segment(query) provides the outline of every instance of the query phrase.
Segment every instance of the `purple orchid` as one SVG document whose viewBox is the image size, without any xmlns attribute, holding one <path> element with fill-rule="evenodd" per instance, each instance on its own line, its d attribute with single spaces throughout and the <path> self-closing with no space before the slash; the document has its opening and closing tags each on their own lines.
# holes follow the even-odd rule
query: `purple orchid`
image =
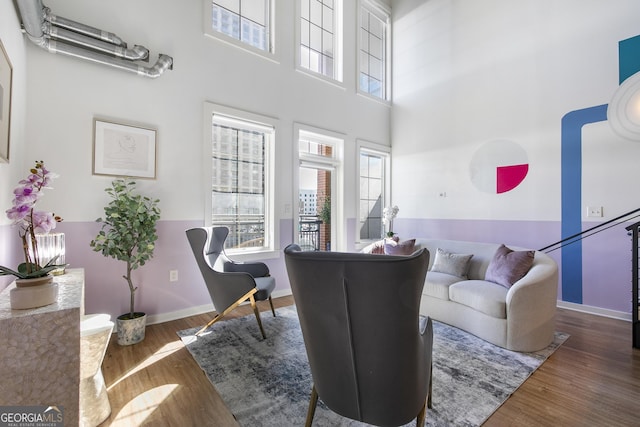
<svg viewBox="0 0 640 427">
<path fill-rule="evenodd" d="M 43 161 L 36 161 L 35 167 L 30 169 L 30 173 L 26 179 L 19 181 L 19 185 L 14 190 L 13 206 L 6 211 L 6 215 L 18 229 L 18 234 L 22 240 L 25 262 L 21 264 L 16 271 L 0 266 L 0 275 L 13 275 L 20 278 L 28 278 L 44 276 L 57 267 L 50 262 L 47 266 L 39 266 L 38 261 L 38 251 L 36 237 L 36 233 L 46 234 L 55 228 L 57 223 L 63 219 L 51 212 L 37 211 L 33 208 L 37 201 L 42 197 L 44 189 L 49 187 L 51 181 L 58 176 L 46 169 Z"/>
</svg>

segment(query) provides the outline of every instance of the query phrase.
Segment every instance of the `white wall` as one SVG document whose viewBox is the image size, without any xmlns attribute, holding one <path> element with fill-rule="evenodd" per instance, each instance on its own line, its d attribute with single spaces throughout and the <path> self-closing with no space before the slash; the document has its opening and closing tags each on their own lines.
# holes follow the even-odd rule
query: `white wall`
<svg viewBox="0 0 640 427">
<path fill-rule="evenodd" d="M 355 138 L 386 144 L 393 140 L 393 202 L 401 207 L 393 229 L 405 234 L 430 230 L 430 221 L 437 221 L 439 232 L 450 235 L 463 230 L 468 239 L 505 240 L 534 247 L 558 237 L 561 211 L 560 176 L 560 121 L 567 112 L 608 102 L 618 86 L 617 42 L 640 33 L 640 3 L 630 0 L 507 1 L 393 0 L 394 67 L 392 120 L 387 106 L 356 95 L 355 28 L 348 28 L 345 37 L 345 83 L 342 89 L 294 70 L 294 1 L 278 1 L 276 32 L 280 63 L 268 61 L 202 35 L 202 2 L 60 0 L 47 4 L 59 15 L 114 32 L 130 43 L 149 47 L 153 62 L 159 52 L 174 56 L 175 68 L 154 81 L 109 68 L 48 53 L 23 40 L 12 5 L 2 2 L 0 35 L 19 71 L 14 84 L 14 115 L 12 123 L 12 164 L 0 166 L 3 205 L 10 205 L 9 193 L 34 159 L 42 159 L 61 176 L 41 205 L 63 215 L 74 255 L 72 266 L 84 266 L 90 276 L 87 291 L 88 308 L 117 314 L 123 294 L 103 290 L 111 264 L 87 248 L 106 199 L 103 190 L 111 179 L 91 175 L 93 118 L 102 117 L 154 126 L 158 129 L 158 180 L 140 182 L 145 191 L 161 199 L 163 233 L 157 257 L 140 275 L 157 283 L 143 286 L 141 300 L 151 313 L 161 313 L 206 302 L 191 286 L 199 280 L 188 255 L 182 227 L 203 222 L 203 184 L 201 180 L 202 104 L 208 101 L 279 118 L 283 128 L 279 133 L 276 214 L 285 228 L 292 222 L 283 205 L 293 202 L 292 173 L 293 123 L 304 123 L 346 135 L 345 221 L 355 223 L 356 189 Z M 584 127 L 583 202 L 604 206 L 605 218 L 639 206 L 632 194 L 639 175 L 628 159 L 638 158 L 640 144 L 629 143 L 612 134 L 604 122 Z M 527 177 L 515 190 L 499 195 L 479 192 L 469 180 L 469 165 L 474 153 L 485 143 L 498 139 L 513 141 L 526 151 L 530 167 Z M 624 311 L 628 304 L 628 242 L 622 236 L 622 265 L 613 265 L 609 259 L 588 263 L 584 303 Z M 585 257 L 610 255 L 608 239 L 598 249 L 587 248 Z M 345 1 L 345 22 L 356 22 L 356 2 Z M 168 267 L 181 269 L 179 285 L 168 284 Z M 287 276 L 280 262 L 270 265 L 285 282 Z M 0 218 L 0 233 L 15 238 L 6 229 L 6 218 Z M 281 230 L 280 236 L 292 236 L 293 230 Z M 609 284 L 600 286 L 606 276 Z"/>
<path fill-rule="evenodd" d="M 51 0 L 44 3 L 57 15 L 115 33 L 131 45 L 138 44 L 150 48 L 152 64 L 160 52 L 174 57 L 174 69 L 154 80 L 118 70 L 72 58 L 51 54 L 28 42 L 24 49 L 17 41 L 23 40 L 15 21 L 10 28 L 18 55 L 26 56 L 27 67 L 21 70 L 25 87 L 18 102 L 26 106 L 24 121 L 18 124 L 22 134 L 15 142 L 26 153 L 17 159 L 21 169 L 42 158 L 51 170 L 61 174 L 39 206 L 62 215 L 65 221 L 58 226 L 66 235 L 70 267 L 84 267 L 87 275 L 87 312 L 106 312 L 116 316 L 125 311 L 128 294 L 120 278 L 120 265 L 91 251 L 88 244 L 99 228 L 93 221 L 102 214 L 107 197 L 103 190 L 112 178 L 92 175 L 93 120 L 97 117 L 152 126 L 158 129 L 157 180 L 139 180 L 141 191 L 161 199 L 162 214 L 156 255 L 152 262 L 135 273 L 141 285 L 138 294 L 138 308 L 152 314 L 176 312 L 209 302 L 184 234 L 184 229 L 204 223 L 204 194 L 206 183 L 202 181 L 203 103 L 210 102 L 277 118 L 281 125 L 277 131 L 276 220 L 280 230 L 278 244 L 290 243 L 293 236 L 291 210 L 285 213 L 285 205 L 293 206 L 293 123 L 301 123 L 343 134 L 345 138 L 345 223 L 355 223 L 356 205 L 356 139 L 364 139 L 386 145 L 390 144 L 390 106 L 356 94 L 356 2 L 345 1 L 344 83 L 341 88 L 295 70 L 295 2 L 277 1 L 275 35 L 278 62 L 265 59 L 203 35 L 203 1 L 146 0 L 128 1 Z M 280 287 L 289 288 L 282 259 L 268 261 Z M 168 269 L 179 269 L 179 283 L 169 283 Z M 1 12 L 16 13 L 3 2 Z M 21 176 L 15 173 L 14 182 Z"/>
<path fill-rule="evenodd" d="M 393 112 L 394 200 L 402 203 L 403 215 L 410 217 L 477 219 L 558 220 L 560 213 L 560 120 L 569 111 L 608 103 L 618 85 L 618 41 L 637 35 L 640 31 L 637 18 L 640 14 L 640 3 L 630 0 L 612 2 L 575 0 L 551 1 L 528 0 L 515 2 L 504 0 L 485 0 L 474 2 L 447 0 L 399 0 L 394 2 L 394 107 Z M 530 162 L 529 176 L 517 190 L 497 196 L 476 191 L 469 178 L 469 163 L 475 151 L 485 143 L 496 139 L 506 139 L 520 144 L 528 154 Z M 591 186 L 585 188 L 588 200 L 605 206 L 611 215 L 638 207 L 638 200 L 621 195 L 632 188 L 634 180 L 611 177 L 609 184 L 617 184 L 617 191 L 588 198 Z M 619 143 L 622 151 L 631 155 L 640 151 L 640 145 L 629 145 L 611 132 L 598 138 L 612 148 Z M 420 180 L 425 185 L 417 186 L 396 185 L 409 180 Z M 596 164 L 610 159 L 600 156 L 594 159 Z M 593 162 L 590 157 L 584 167 L 587 171 Z M 442 191 L 447 191 L 447 199 L 438 197 Z"/>
<path fill-rule="evenodd" d="M 393 0 L 394 48 L 394 99 L 392 124 L 393 162 L 393 200 L 401 209 L 394 226 L 400 231 L 412 232 L 401 224 L 450 237 L 463 229 L 466 240 L 488 239 L 538 248 L 559 240 L 562 210 L 561 177 L 561 120 L 568 112 L 609 103 L 618 87 L 618 42 L 640 34 L 640 2 L 629 0 L 610 2 L 599 0 L 482 0 L 473 2 L 458 0 Z M 640 176 L 637 160 L 640 156 L 640 144 L 615 135 L 606 121 L 585 126 L 582 131 L 582 188 L 571 189 L 582 193 L 582 219 L 587 227 L 640 207 L 636 186 Z M 630 267 L 629 246 L 625 230 L 621 228 L 606 234 L 624 249 L 614 248 L 611 241 L 584 240 L 584 303 L 622 311 L 629 310 Z M 505 140 L 519 145 L 526 154 L 530 168 L 525 180 L 511 191 L 500 194 L 479 191 L 471 180 L 471 163 L 475 153 L 487 142 Z M 604 206 L 604 218 L 586 218 L 586 206 Z"/>
<path fill-rule="evenodd" d="M 55 203 L 74 207 L 64 213 L 68 221 L 83 221 L 99 216 L 104 199 L 102 189 L 109 179 L 91 176 L 92 120 L 97 116 L 141 123 L 157 127 L 159 137 L 158 160 L 158 180 L 144 184 L 162 200 L 163 219 L 201 219 L 203 215 L 201 171 L 202 121 L 203 102 L 208 101 L 279 118 L 282 124 L 278 141 L 279 192 L 277 206 L 282 216 L 284 203 L 291 203 L 291 145 L 293 121 L 300 122 L 346 134 L 351 145 L 347 150 L 353 160 L 355 137 L 369 139 L 385 144 L 389 144 L 389 112 L 386 106 L 355 95 L 355 30 L 352 24 L 345 33 L 345 88 L 339 88 L 294 70 L 294 2 L 277 2 L 276 19 L 276 46 L 281 63 L 274 63 L 203 35 L 202 0 L 185 2 L 148 0 L 132 2 L 121 0 L 107 2 L 72 0 L 62 0 L 50 4 L 53 13 L 116 33 L 130 44 L 141 44 L 150 49 L 152 62 L 160 52 L 173 56 L 175 62 L 173 70 L 154 80 L 58 55 L 49 54 L 33 46 L 28 46 L 29 118 L 34 125 L 27 128 L 30 150 L 47 159 L 53 169 L 65 171 L 56 186 L 64 190 Z M 346 1 L 345 23 L 355 22 L 355 5 Z M 77 201 L 77 194 L 83 194 L 83 204 Z M 349 205 L 347 212 L 354 216 L 354 207 Z M 354 177 L 348 181 L 352 193 Z"/>
<path fill-rule="evenodd" d="M 15 255 L 17 250 L 20 246 L 16 239 L 11 239 L 13 233 L 9 221 L 4 214 L 5 210 L 10 208 L 13 196 L 12 192 L 18 181 L 23 178 L 28 171 L 24 165 L 25 149 L 24 145 L 25 131 L 27 121 L 26 114 L 26 64 L 25 41 L 20 30 L 20 22 L 11 2 L 0 2 L 0 38 L 13 68 L 11 117 L 10 128 L 10 154 L 9 163 L 0 162 L 0 225 L 0 265 L 15 266 L 18 259 Z M 14 279 L 6 276 L 0 276 L 0 290 Z"/>
</svg>

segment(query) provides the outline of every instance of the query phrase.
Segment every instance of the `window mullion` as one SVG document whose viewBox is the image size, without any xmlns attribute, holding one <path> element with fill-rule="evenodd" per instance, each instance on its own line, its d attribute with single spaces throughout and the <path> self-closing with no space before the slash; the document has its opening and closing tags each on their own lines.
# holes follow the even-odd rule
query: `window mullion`
<svg viewBox="0 0 640 427">
<path fill-rule="evenodd" d="M 255 3 L 261 6 L 262 10 L 262 14 L 255 14 L 251 15 L 252 8 L 244 6 L 242 0 L 236 5 L 231 5 L 221 0 L 211 0 L 209 22 L 205 31 L 208 35 L 227 37 L 240 42 L 240 44 L 247 45 L 258 50 L 273 53 L 271 35 L 271 0 L 260 0 L 262 3 Z M 255 19 L 261 19 L 265 22 L 260 22 Z"/>
<path fill-rule="evenodd" d="M 372 0 L 361 0 L 360 7 L 360 37 L 358 38 L 360 54 L 358 59 L 359 63 L 359 91 L 384 100 L 389 100 L 389 74 L 388 55 L 390 31 L 390 11 L 385 10 L 385 7 Z"/>
<path fill-rule="evenodd" d="M 300 12 L 299 17 L 299 66 L 310 71 L 334 80 L 342 81 L 341 69 L 342 53 L 340 46 L 342 42 L 341 35 L 341 22 L 339 18 L 342 6 L 342 0 L 335 0 L 331 6 L 321 1 L 298 0 Z M 317 32 L 317 40 L 313 37 Z"/>
</svg>

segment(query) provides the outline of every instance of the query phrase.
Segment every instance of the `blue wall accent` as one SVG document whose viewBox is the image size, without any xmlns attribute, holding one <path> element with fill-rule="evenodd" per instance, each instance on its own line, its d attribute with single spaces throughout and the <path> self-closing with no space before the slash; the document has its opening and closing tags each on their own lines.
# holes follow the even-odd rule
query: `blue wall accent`
<svg viewBox="0 0 640 427">
<path fill-rule="evenodd" d="M 582 189 L 581 185 L 582 171 L 582 127 L 587 124 L 599 122 L 607 120 L 607 104 L 569 112 L 562 118 L 561 131 L 561 217 L 562 225 L 561 230 L 562 240 L 582 231 L 582 206 L 581 197 Z M 562 300 L 582 304 L 582 244 L 580 240 L 562 248 Z M 640 35 L 619 42 L 619 83 L 621 84 L 629 77 L 640 71 Z"/>
<path fill-rule="evenodd" d="M 619 84 L 622 84 L 627 78 L 640 71 L 640 35 L 639 35 L 619 42 Z"/>
<path fill-rule="evenodd" d="M 582 231 L 582 204 L 581 200 L 582 158 L 582 127 L 587 124 L 594 123 L 607 120 L 607 104 L 571 111 L 562 118 L 561 129 L 561 219 L 562 223 L 561 232 L 562 239 L 569 237 Z M 580 240 L 562 248 L 562 300 L 582 304 L 582 244 Z"/>
</svg>

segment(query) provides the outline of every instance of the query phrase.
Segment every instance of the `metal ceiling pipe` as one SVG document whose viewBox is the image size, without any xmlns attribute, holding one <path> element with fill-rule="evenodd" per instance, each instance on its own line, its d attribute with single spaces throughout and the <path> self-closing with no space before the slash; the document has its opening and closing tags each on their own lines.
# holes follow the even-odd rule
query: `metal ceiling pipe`
<svg viewBox="0 0 640 427">
<path fill-rule="evenodd" d="M 158 59 L 154 65 L 150 67 L 143 68 L 142 75 L 152 78 L 156 78 L 163 74 L 167 69 L 173 70 L 173 59 L 171 56 L 164 54 L 159 54 Z M 138 74 L 142 72 L 138 70 Z"/>
<path fill-rule="evenodd" d="M 134 61 L 137 60 L 148 60 L 149 54 L 149 50 L 143 46 L 135 45 L 132 49 L 126 48 L 126 42 L 124 46 L 120 45 L 116 45 L 91 38 L 63 28 L 52 27 L 49 23 L 45 23 L 45 28 L 44 33 L 54 39 L 69 42 L 87 48 L 102 52 L 108 54 Z"/>
<path fill-rule="evenodd" d="M 42 46 L 44 39 L 43 25 L 45 12 L 42 0 L 18 0 L 17 4 L 18 6 L 22 21 L 23 27 L 28 37 L 37 45 Z"/>
<path fill-rule="evenodd" d="M 115 34 L 108 32 L 58 16 L 51 13 L 49 8 L 45 12 L 45 19 L 53 25 L 62 28 L 76 32 L 114 45 L 126 47 L 127 43 Z"/>
<path fill-rule="evenodd" d="M 78 46 L 62 40 L 51 39 L 47 31 L 51 31 L 51 25 L 45 25 L 45 17 L 48 9 L 43 6 L 42 0 L 17 0 L 18 6 L 24 29 L 29 39 L 36 45 L 53 53 L 57 53 L 82 59 L 135 73 L 142 76 L 153 78 L 160 76 L 165 70 L 173 68 L 173 57 L 166 55 L 160 54 L 156 63 L 150 67 L 141 66 L 128 59 L 117 58 L 97 51 L 102 49 L 106 46 L 94 47 L 98 40 L 92 40 L 88 37 L 79 37 L 79 35 L 70 35 L 70 31 L 63 31 L 65 37 L 75 39 L 74 43 L 90 45 L 88 47 Z M 136 46 L 129 51 L 135 55 L 140 55 L 145 49 L 148 58 L 148 50 L 141 46 Z"/>
<path fill-rule="evenodd" d="M 145 67 L 130 61 L 125 60 L 108 56 L 97 52 L 89 51 L 80 47 L 50 39 L 46 48 L 49 52 L 82 59 L 99 64 L 107 65 L 122 70 L 134 73 L 145 77 L 156 78 L 163 74 L 167 69 L 172 69 L 173 65 L 173 60 L 171 56 L 160 54 L 155 64 L 150 67 Z"/>
</svg>

